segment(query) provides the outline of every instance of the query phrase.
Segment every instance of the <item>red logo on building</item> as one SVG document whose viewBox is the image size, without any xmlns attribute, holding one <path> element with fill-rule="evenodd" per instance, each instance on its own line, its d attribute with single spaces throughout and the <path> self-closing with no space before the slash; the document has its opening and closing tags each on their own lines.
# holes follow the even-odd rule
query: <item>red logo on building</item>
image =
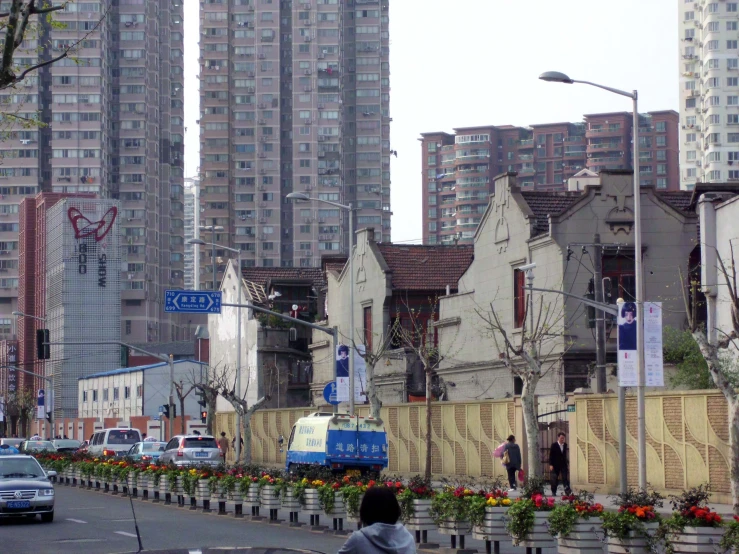
<svg viewBox="0 0 739 554">
<path fill-rule="evenodd" d="M 110 231 L 117 216 L 117 207 L 111 207 L 104 215 L 100 221 L 92 222 L 86 217 L 77 208 L 71 207 L 68 210 L 68 217 L 75 231 L 75 238 L 78 239 L 93 236 L 96 242 L 101 242 Z"/>
</svg>

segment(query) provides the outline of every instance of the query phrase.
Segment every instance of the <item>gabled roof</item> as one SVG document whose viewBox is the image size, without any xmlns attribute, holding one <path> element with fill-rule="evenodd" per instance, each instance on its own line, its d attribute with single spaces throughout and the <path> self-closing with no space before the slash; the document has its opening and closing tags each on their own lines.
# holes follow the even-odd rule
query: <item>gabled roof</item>
<svg viewBox="0 0 739 554">
<path fill-rule="evenodd" d="M 457 289 L 458 281 L 470 265 L 474 257 L 474 247 L 470 245 L 429 246 L 423 245 L 404 245 L 384 243 L 380 243 L 376 245 L 391 272 L 392 288 L 402 290 L 444 290 L 448 284 L 453 291 Z"/>
<path fill-rule="evenodd" d="M 548 215 L 556 216 L 565 211 L 583 197 L 584 192 L 576 191 L 567 192 L 521 191 L 523 197 L 533 212 L 536 219 L 535 223 L 534 236 L 549 233 Z M 678 211 L 689 214 L 694 212 L 691 208 L 691 192 L 685 191 L 656 191 L 656 196 Z"/>
<path fill-rule="evenodd" d="M 133 367 L 123 368 L 101 372 L 78 378 L 78 380 L 84 380 L 94 378 L 111 376 L 149 370 L 149 369 L 166 367 L 170 364 L 166 362 L 161 362 L 159 363 Z M 188 363 L 206 365 L 204 362 L 199 362 L 195 360 L 178 360 L 173 362 L 175 366 L 184 363 Z"/>
<path fill-rule="evenodd" d="M 535 218 L 534 231 L 534 236 L 549 233 L 549 228 L 548 215 L 554 216 L 562 213 L 576 202 L 582 198 L 583 193 L 578 191 L 568 192 L 524 191 L 520 192 L 530 208 L 534 213 Z"/>
<path fill-rule="evenodd" d="M 325 277 L 320 267 L 303 268 L 275 267 L 248 267 L 242 269 L 242 275 L 244 280 L 266 287 L 270 284 L 307 282 L 316 287 L 325 287 L 326 283 Z"/>
</svg>

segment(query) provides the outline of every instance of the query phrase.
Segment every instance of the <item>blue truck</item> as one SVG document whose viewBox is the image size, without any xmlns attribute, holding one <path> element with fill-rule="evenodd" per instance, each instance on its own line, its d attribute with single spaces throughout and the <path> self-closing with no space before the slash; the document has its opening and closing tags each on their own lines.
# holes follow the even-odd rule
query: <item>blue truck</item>
<svg viewBox="0 0 739 554">
<path fill-rule="evenodd" d="M 294 425 L 287 446 L 286 469 L 290 471 L 301 465 L 318 465 L 329 467 L 335 471 L 381 471 L 388 466 L 388 453 L 387 436 L 382 420 L 376 418 L 317 412 L 299 419 Z"/>
</svg>

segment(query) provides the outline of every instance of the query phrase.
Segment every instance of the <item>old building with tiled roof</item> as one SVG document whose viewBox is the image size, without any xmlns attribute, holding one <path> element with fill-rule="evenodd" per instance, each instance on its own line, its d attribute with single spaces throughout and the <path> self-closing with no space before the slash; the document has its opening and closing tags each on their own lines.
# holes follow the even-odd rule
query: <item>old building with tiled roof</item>
<svg viewBox="0 0 739 554">
<path fill-rule="evenodd" d="M 537 394 L 560 396 L 581 387 L 596 387 L 590 375 L 595 362 L 595 339 L 588 310 L 581 303 L 554 293 L 533 292 L 534 310 L 527 311 L 528 292 L 524 265 L 534 263 L 534 287 L 568 292 L 581 297 L 588 295 L 594 284 L 594 260 L 600 251 L 604 277 L 612 289 L 606 300 L 614 304 L 618 298 L 633 300 L 635 294 L 633 184 L 631 171 L 602 171 L 600 185 L 588 185 L 583 192 L 545 192 L 523 191 L 517 186 L 515 174 L 505 174 L 496 179 L 494 192 L 474 237 L 474 260 L 459 281 L 457 292 L 440 298 L 439 350 L 455 353 L 443 360 L 437 373 L 440 381 L 455 384 L 447 387 L 449 400 L 500 398 L 520 392 L 520 385 L 500 362 L 500 350 L 483 318 L 494 310 L 511 338 L 519 342 L 523 327 L 531 325 L 530 313 L 537 314 L 542 306 L 551 313 L 551 333 L 541 346 L 548 361 L 546 374 L 537 388 Z M 691 204 L 691 192 L 658 192 L 652 187 L 642 187 L 641 195 L 645 300 L 663 302 L 664 326 L 681 327 L 685 317 L 678 270 L 686 274 L 697 247 L 697 217 Z M 606 354 L 608 363 L 616 363 L 616 332 L 609 323 Z M 615 381 L 610 377 L 598 382 L 602 387 L 615 390 Z M 602 245 L 599 250 L 593 245 L 597 234 Z"/>
<path fill-rule="evenodd" d="M 340 337 L 339 342 L 351 346 L 352 341 L 360 348 L 369 348 L 371 352 L 376 352 L 392 325 L 396 323 L 408 328 L 412 321 L 427 328 L 429 321 L 438 317 L 438 300 L 442 295 L 456 293 L 459 280 L 475 258 L 472 245 L 429 246 L 376 243 L 372 230 L 364 229 L 357 233 L 354 254 L 355 299 L 354 304 L 354 330 L 351 332 L 349 295 L 350 281 L 349 263 L 338 260 L 326 260 L 323 265 L 326 272 L 328 326 L 338 326 Z M 380 397 L 385 402 L 403 402 L 423 394 L 424 375 L 396 340 L 386 361 L 377 366 Z M 334 378 L 331 344 L 321 332 L 314 332 L 312 349 L 314 362 L 314 373 L 311 387 L 314 400 L 318 405 L 323 403 L 321 395 L 325 384 Z M 362 389 L 366 383 L 363 371 L 364 364 L 362 358 L 355 358 L 359 404 L 363 402 Z"/>
</svg>

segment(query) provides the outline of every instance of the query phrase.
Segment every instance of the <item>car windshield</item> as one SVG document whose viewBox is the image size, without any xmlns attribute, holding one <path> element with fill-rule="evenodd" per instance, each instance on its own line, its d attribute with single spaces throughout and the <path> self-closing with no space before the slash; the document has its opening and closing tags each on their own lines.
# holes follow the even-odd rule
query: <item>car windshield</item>
<svg viewBox="0 0 739 554">
<path fill-rule="evenodd" d="M 34 458 L 28 458 L 0 459 L 0 479 L 33 478 L 44 476 L 43 470 Z"/>
<path fill-rule="evenodd" d="M 143 450 L 148 452 L 155 451 L 163 452 L 165 447 L 166 443 L 162 442 L 143 442 Z"/>
<path fill-rule="evenodd" d="M 107 443 L 110 445 L 133 445 L 141 440 L 137 431 L 129 430 L 113 430 L 109 432 Z"/>
<path fill-rule="evenodd" d="M 198 437 L 193 437 L 191 438 L 185 438 L 184 448 L 217 448 L 216 440 L 212 438 Z"/>
<path fill-rule="evenodd" d="M 31 450 L 35 451 L 48 450 L 55 450 L 54 445 L 49 441 L 27 441 L 24 445 L 24 450 Z"/>
<path fill-rule="evenodd" d="M 80 441 L 69 439 L 67 440 L 63 439 L 61 440 L 57 440 L 53 441 L 54 446 L 58 449 L 65 448 L 77 448 L 81 445 Z"/>
</svg>

